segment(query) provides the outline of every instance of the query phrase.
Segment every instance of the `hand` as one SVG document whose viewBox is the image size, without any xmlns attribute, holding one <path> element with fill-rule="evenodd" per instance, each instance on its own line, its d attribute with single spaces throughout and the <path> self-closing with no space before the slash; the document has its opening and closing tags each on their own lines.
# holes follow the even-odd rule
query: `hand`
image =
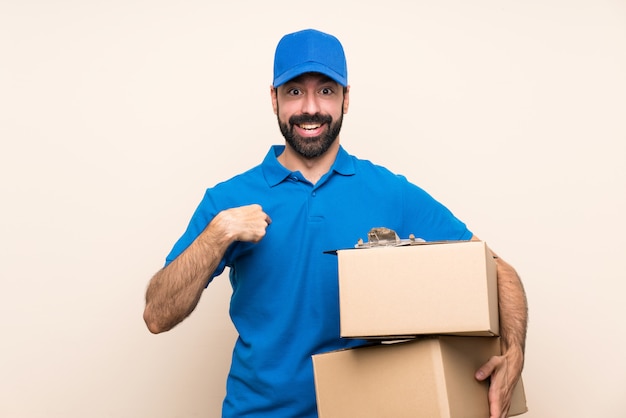
<svg viewBox="0 0 626 418">
<path fill-rule="evenodd" d="M 523 355 L 521 349 L 515 350 L 511 349 L 501 356 L 494 356 L 486 363 L 477 370 L 475 377 L 478 381 L 483 381 L 490 377 L 489 399 L 490 411 L 490 418 L 506 418 L 510 407 L 513 390 L 520 377 L 523 364 Z"/>
<path fill-rule="evenodd" d="M 228 209 L 223 211 L 218 214 L 211 223 L 214 227 L 219 228 L 223 235 L 231 241 L 259 242 L 265 235 L 267 226 L 271 223 L 271 218 L 263 211 L 261 206 L 257 204 L 244 206 Z"/>
</svg>

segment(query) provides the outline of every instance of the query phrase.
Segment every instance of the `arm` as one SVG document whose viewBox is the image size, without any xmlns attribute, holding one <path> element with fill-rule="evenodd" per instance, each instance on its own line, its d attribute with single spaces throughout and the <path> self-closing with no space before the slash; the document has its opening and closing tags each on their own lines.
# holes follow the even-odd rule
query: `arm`
<svg viewBox="0 0 626 418">
<path fill-rule="evenodd" d="M 150 281 L 146 294 L 146 304 L 144 312 L 144 320 L 149 330 L 153 333 L 168 331 L 187 317 L 195 308 L 210 276 L 214 272 L 230 244 L 236 241 L 258 242 L 262 239 L 271 220 L 258 204 L 220 211 L 187 249 L 168 265 L 156 273 Z"/>
<path fill-rule="evenodd" d="M 502 355 L 493 357 L 476 372 L 476 378 L 481 381 L 491 377 L 489 396 L 491 418 L 502 418 L 507 416 L 510 405 L 513 390 L 520 378 L 523 367 L 528 316 L 528 312 L 526 296 L 522 283 L 514 268 L 494 253 L 497 267 L 498 294 Z"/>
</svg>

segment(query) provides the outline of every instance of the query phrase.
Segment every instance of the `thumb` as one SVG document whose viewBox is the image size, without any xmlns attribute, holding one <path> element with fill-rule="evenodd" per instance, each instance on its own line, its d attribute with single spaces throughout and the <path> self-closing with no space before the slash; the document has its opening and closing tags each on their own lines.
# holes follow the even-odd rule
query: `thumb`
<svg viewBox="0 0 626 418">
<path fill-rule="evenodd" d="M 490 358 L 488 362 L 483 365 L 477 370 L 475 374 L 475 378 L 480 381 L 483 381 L 490 377 L 495 370 L 497 366 L 498 362 L 498 357 L 495 356 Z"/>
</svg>

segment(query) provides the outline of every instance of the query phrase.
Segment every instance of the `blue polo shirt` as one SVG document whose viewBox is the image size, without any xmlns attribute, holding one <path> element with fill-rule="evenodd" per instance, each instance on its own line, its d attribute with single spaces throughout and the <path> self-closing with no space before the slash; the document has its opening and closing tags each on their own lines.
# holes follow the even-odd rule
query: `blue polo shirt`
<svg viewBox="0 0 626 418">
<path fill-rule="evenodd" d="M 353 247 L 359 238 L 366 240 L 368 231 L 373 227 L 386 227 L 395 230 L 402 239 L 412 234 L 428 241 L 471 239 L 472 233 L 451 212 L 420 188 L 386 169 L 350 155 L 341 146 L 332 169 L 314 185 L 297 172 L 290 172 L 276 160 L 285 146 L 273 146 L 261 164 L 208 190 L 193 216 L 187 229 L 166 259 L 169 264 L 201 233 L 216 214 L 224 209 L 259 203 L 272 220 L 263 239 L 258 243 L 236 242 L 230 246 L 213 277 L 220 275 L 227 265 L 230 269 L 230 280 L 233 290 L 230 306 L 230 315 L 239 335 L 235 345 L 223 408 L 223 417 L 317 417 L 311 355 L 357 345 L 362 341 L 339 338 L 339 323 L 337 257 L 323 252 L 330 250 Z"/>
</svg>

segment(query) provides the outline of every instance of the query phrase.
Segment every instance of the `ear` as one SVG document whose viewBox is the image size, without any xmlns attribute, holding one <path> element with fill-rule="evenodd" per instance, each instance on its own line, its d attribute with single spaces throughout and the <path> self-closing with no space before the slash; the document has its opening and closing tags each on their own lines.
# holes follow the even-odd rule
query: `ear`
<svg viewBox="0 0 626 418">
<path fill-rule="evenodd" d="M 273 110 L 274 114 L 278 115 L 277 114 L 278 110 L 277 97 L 277 92 L 276 94 L 277 89 L 272 85 L 270 85 L 270 92 Z"/>
<path fill-rule="evenodd" d="M 343 114 L 347 114 L 348 113 L 349 103 L 349 99 L 350 85 L 346 86 L 344 94 L 343 107 Z"/>
</svg>

